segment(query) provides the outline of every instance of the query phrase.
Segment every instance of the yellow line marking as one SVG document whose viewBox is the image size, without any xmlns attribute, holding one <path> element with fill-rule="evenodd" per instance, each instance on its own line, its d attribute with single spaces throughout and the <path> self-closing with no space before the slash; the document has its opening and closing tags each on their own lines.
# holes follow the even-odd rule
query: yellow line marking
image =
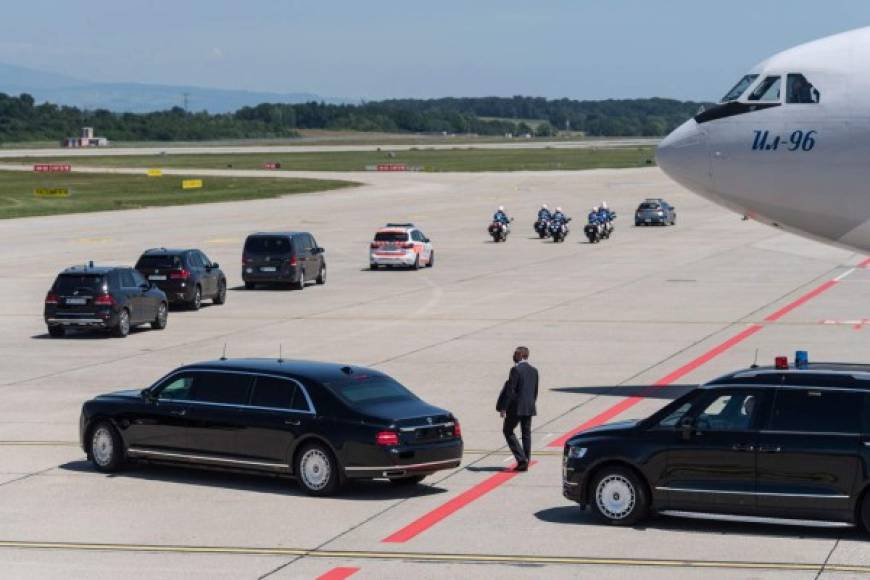
<svg viewBox="0 0 870 580">
<path fill-rule="evenodd" d="M 212 239 L 208 239 L 205 243 L 210 244 L 221 244 L 240 243 L 242 239 L 238 238 L 216 238 Z"/>
<path fill-rule="evenodd" d="M 105 237 L 84 237 L 80 238 L 76 238 L 75 242 L 81 244 L 103 244 L 111 242 L 113 238 Z"/>
<path fill-rule="evenodd" d="M 206 554 L 264 555 L 344 559 L 401 560 L 432 562 L 483 562 L 505 564 L 613 565 L 620 566 L 725 569 L 750 569 L 817 572 L 828 571 L 870 573 L 870 566 L 842 564 L 765 562 L 646 559 L 555 556 L 539 556 L 480 554 L 464 554 L 417 552 L 347 551 L 289 548 L 163 545 L 18 541 L 0 541 L 0 548 L 91 551 L 146 552 Z"/>
</svg>

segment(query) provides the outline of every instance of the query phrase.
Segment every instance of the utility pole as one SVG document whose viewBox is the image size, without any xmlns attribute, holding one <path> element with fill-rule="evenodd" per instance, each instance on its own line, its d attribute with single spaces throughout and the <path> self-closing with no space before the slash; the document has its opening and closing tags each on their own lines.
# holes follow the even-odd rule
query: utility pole
<svg viewBox="0 0 870 580">
<path fill-rule="evenodd" d="M 181 95 L 183 95 L 183 107 L 186 113 L 187 111 L 188 113 L 188 102 L 190 94 L 191 93 L 185 92 Z"/>
</svg>

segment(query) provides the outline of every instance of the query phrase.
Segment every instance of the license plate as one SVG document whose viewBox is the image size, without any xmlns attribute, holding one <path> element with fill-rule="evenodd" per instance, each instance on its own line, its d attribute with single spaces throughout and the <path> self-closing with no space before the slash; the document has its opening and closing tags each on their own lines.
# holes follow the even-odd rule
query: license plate
<svg viewBox="0 0 870 580">
<path fill-rule="evenodd" d="M 167 275 L 151 275 L 147 277 L 150 279 L 148 280 L 153 280 L 162 281 L 167 279 Z"/>
<path fill-rule="evenodd" d="M 260 270 L 262 272 L 276 272 L 276 267 L 261 267 Z"/>
<path fill-rule="evenodd" d="M 646 218 L 645 221 L 647 223 L 651 223 L 651 219 L 650 218 Z"/>
<path fill-rule="evenodd" d="M 87 303 L 87 299 L 85 298 L 67 298 L 65 303 L 72 305 L 83 305 Z"/>
</svg>

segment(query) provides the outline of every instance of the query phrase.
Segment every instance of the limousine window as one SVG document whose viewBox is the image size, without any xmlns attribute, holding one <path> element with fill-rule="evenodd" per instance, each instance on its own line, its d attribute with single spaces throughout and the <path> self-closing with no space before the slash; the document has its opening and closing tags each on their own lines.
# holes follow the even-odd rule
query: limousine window
<svg viewBox="0 0 870 580">
<path fill-rule="evenodd" d="M 417 400 L 417 397 L 397 382 L 381 378 L 376 379 L 349 381 L 332 387 L 337 394 L 351 403 L 368 403 Z"/>
<path fill-rule="evenodd" d="M 292 381 L 275 377 L 257 377 L 251 399 L 251 406 L 304 411 L 308 411 L 308 404 L 304 394 Z"/>
<path fill-rule="evenodd" d="M 195 373 L 192 391 L 192 401 L 236 405 L 242 405 L 247 404 L 250 390 L 254 378 L 248 374 L 225 373 Z"/>
<path fill-rule="evenodd" d="M 191 388 L 193 384 L 193 377 L 190 375 L 184 375 L 174 379 L 159 391 L 158 398 L 162 400 L 190 400 L 191 394 Z"/>
<path fill-rule="evenodd" d="M 769 430 L 814 433 L 859 433 L 861 428 L 861 402 L 859 393 L 845 391 L 801 389 L 780 389 L 777 393 L 769 426 Z"/>
<path fill-rule="evenodd" d="M 698 417 L 696 423 L 698 428 L 703 430 L 724 431 L 736 431 L 748 429 L 751 425 L 756 407 L 756 396 L 748 393 L 732 393 L 716 397 L 702 412 Z"/>
<path fill-rule="evenodd" d="M 670 413 L 659 422 L 658 427 L 675 427 L 683 416 L 691 409 L 691 402 L 686 402 Z"/>
</svg>

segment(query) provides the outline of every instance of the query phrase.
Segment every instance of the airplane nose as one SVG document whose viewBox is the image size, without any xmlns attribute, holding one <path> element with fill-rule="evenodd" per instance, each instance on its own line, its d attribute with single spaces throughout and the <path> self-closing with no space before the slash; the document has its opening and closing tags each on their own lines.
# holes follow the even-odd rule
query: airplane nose
<svg viewBox="0 0 870 580">
<path fill-rule="evenodd" d="M 670 133 L 659 145 L 656 152 L 656 160 L 658 165 L 669 177 L 690 189 L 707 189 L 711 187 L 711 169 L 706 134 L 694 119 L 690 119 Z"/>
</svg>

